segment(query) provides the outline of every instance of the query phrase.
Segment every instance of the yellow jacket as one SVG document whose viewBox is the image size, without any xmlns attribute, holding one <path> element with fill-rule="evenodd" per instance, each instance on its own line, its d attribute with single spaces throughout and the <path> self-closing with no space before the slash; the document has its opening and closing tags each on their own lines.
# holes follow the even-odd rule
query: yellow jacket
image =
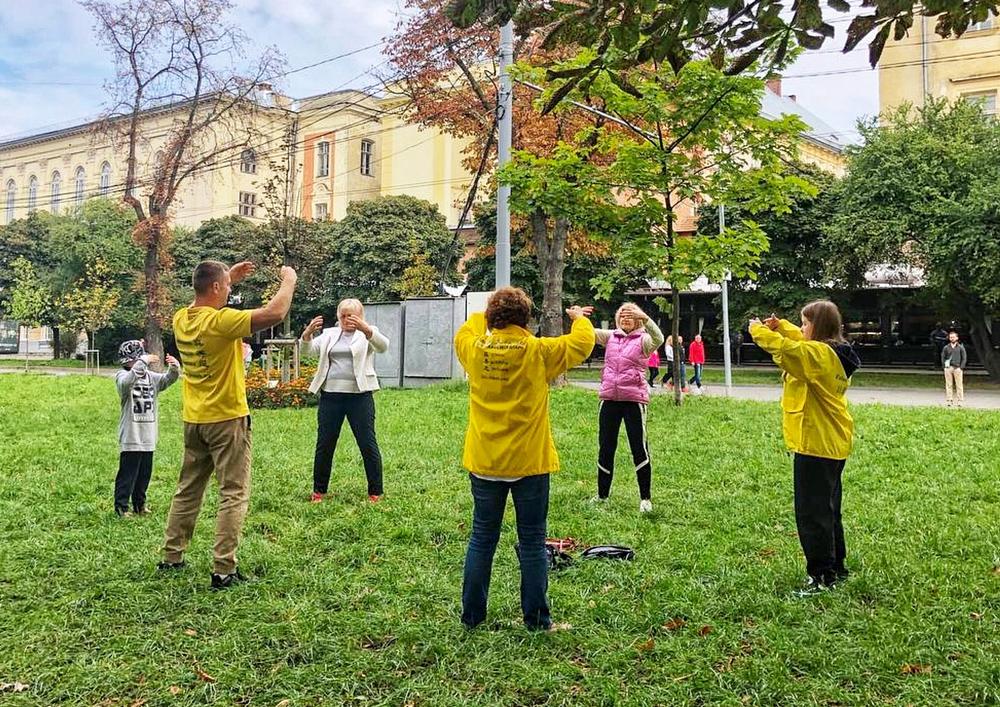
<svg viewBox="0 0 1000 707">
<path fill-rule="evenodd" d="M 836 347 L 824 342 L 804 340 L 800 328 L 782 319 L 777 330 L 773 332 L 764 324 L 751 326 L 750 333 L 756 344 L 769 353 L 782 371 L 784 383 L 781 405 L 783 413 L 783 435 L 788 449 L 801 454 L 839 460 L 849 457 L 853 442 L 853 420 L 847 409 L 846 392 L 850 384 L 850 377 L 860 364 L 858 357 L 847 343 Z"/>
<path fill-rule="evenodd" d="M 576 319 L 569 334 L 557 337 L 538 338 L 523 328 L 514 325 L 487 332 L 485 315 L 478 313 L 472 315 L 458 331 L 454 341 L 457 355 L 469 378 L 469 420 L 464 445 L 463 466 L 471 472 L 490 476 L 515 477 L 545 474 L 559 469 L 559 459 L 552 439 L 549 418 L 549 382 L 570 368 L 580 364 L 590 355 L 595 343 L 594 327 L 586 317 Z"/>
</svg>

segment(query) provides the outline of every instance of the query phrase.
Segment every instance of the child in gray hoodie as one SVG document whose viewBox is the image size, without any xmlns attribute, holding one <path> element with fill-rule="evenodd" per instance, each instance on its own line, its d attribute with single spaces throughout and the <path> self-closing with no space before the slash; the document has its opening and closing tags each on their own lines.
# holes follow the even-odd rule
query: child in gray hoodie
<svg viewBox="0 0 1000 707">
<path fill-rule="evenodd" d="M 123 368 L 116 375 L 116 383 L 121 405 L 119 432 L 120 460 L 115 484 L 114 503 L 116 515 L 130 517 L 129 500 L 135 513 L 145 515 L 151 511 L 146 505 L 146 491 L 151 478 L 153 457 L 158 437 L 158 416 L 157 395 L 177 380 L 180 372 L 179 362 L 171 355 L 166 356 L 168 371 L 162 374 L 148 369 L 148 365 L 158 363 L 158 356 L 146 354 L 143 340 L 132 340 L 121 343 L 118 354 Z"/>
</svg>

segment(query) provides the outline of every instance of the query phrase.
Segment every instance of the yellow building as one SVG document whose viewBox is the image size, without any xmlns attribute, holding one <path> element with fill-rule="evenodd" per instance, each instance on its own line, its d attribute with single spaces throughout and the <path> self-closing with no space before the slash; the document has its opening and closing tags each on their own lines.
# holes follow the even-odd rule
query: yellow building
<svg viewBox="0 0 1000 707">
<path fill-rule="evenodd" d="M 186 182 L 178 195 L 171 214 L 173 223 L 194 228 L 205 220 L 236 214 L 255 220 L 267 219 L 269 210 L 314 219 L 342 219 L 350 202 L 390 194 L 409 194 L 436 204 L 452 228 L 457 223 L 471 178 L 461 165 L 462 143 L 438 131 L 409 124 L 399 115 L 392 102 L 352 90 L 331 92 L 293 102 L 266 89 L 257 97 L 260 104 L 251 128 L 227 138 L 226 148 L 214 163 Z M 97 129 L 97 122 L 27 136 L 0 143 L 0 223 L 8 223 L 37 209 L 61 214 L 93 196 L 121 196 L 125 185 L 125 152 Z M 148 112 L 143 124 L 137 192 L 141 202 L 151 187 L 151 176 L 174 121 L 182 114 L 180 106 Z M 278 203 L 266 203 L 265 184 L 275 184 Z"/>
<path fill-rule="evenodd" d="M 879 65 L 879 90 L 880 108 L 882 112 L 904 103 L 921 106 L 927 96 L 952 100 L 962 98 L 982 103 L 985 113 L 997 115 L 997 96 L 1000 89 L 1000 20 L 994 16 L 981 23 L 972 26 L 959 38 L 941 38 L 934 31 L 934 19 L 917 19 L 907 36 L 900 41 L 887 43 Z"/>
</svg>

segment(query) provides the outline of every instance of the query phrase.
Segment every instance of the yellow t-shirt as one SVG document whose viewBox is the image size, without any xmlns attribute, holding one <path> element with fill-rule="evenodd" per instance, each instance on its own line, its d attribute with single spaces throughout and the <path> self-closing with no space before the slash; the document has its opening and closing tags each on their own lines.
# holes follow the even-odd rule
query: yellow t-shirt
<svg viewBox="0 0 1000 707">
<path fill-rule="evenodd" d="M 182 380 L 183 421 L 190 423 L 211 423 L 236 419 L 249 415 L 246 393 L 241 339 L 251 334 L 251 311 L 202 307 L 185 307 L 177 311 L 173 318 L 173 330 L 183 365 L 184 374 Z"/>
</svg>

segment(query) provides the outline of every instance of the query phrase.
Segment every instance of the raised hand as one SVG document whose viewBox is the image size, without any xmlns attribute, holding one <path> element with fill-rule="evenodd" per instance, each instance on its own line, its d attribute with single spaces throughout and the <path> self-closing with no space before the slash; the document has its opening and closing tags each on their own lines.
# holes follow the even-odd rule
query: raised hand
<svg viewBox="0 0 1000 707">
<path fill-rule="evenodd" d="M 229 271 L 230 278 L 230 282 L 234 285 L 241 281 L 251 274 L 255 269 L 255 265 L 250 261 L 243 261 L 231 267 Z"/>
<path fill-rule="evenodd" d="M 179 367 L 180 365 L 179 361 L 176 358 L 169 354 L 165 354 L 165 360 L 168 366 L 175 367 Z"/>
<path fill-rule="evenodd" d="M 755 317 L 750 320 L 748 326 L 751 328 L 756 325 L 760 325 L 763 324 L 759 317 Z"/>
<path fill-rule="evenodd" d="M 780 319 L 773 313 L 763 321 L 763 324 L 773 331 L 777 330 L 780 324 Z"/>
<path fill-rule="evenodd" d="M 157 365 L 160 360 L 159 356 L 155 354 L 146 354 L 146 361 L 148 365 L 153 366 Z"/>
<path fill-rule="evenodd" d="M 293 267 L 287 266 L 282 266 L 280 270 L 280 277 L 282 282 L 289 282 L 293 285 L 297 283 L 297 274 Z"/>
<path fill-rule="evenodd" d="M 363 318 L 355 314 L 348 314 L 346 318 L 346 324 L 354 329 L 361 331 L 365 336 L 370 338 L 372 331 L 371 327 L 368 324 Z"/>
<path fill-rule="evenodd" d="M 593 312 L 593 306 L 581 306 L 575 305 L 565 310 L 570 319 L 574 321 L 581 317 L 589 317 Z"/>
<path fill-rule="evenodd" d="M 307 341 L 311 340 L 315 333 L 323 328 L 324 318 L 320 315 L 313 318 L 303 332 L 302 338 Z"/>
</svg>

